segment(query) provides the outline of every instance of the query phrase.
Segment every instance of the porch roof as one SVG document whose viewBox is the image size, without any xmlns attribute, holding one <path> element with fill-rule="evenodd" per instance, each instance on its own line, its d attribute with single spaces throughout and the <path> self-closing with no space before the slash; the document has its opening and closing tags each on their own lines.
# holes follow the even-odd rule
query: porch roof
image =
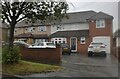
<svg viewBox="0 0 120 79">
<path fill-rule="evenodd" d="M 42 38 L 47 39 L 48 37 L 48 35 L 46 34 L 38 34 L 26 33 L 21 33 L 23 34 L 16 35 L 15 38 Z"/>
<path fill-rule="evenodd" d="M 67 31 L 59 31 L 54 33 L 50 35 L 51 38 L 58 37 L 75 37 L 79 38 L 80 37 L 84 37 L 89 36 L 89 30 L 71 30 Z"/>
</svg>

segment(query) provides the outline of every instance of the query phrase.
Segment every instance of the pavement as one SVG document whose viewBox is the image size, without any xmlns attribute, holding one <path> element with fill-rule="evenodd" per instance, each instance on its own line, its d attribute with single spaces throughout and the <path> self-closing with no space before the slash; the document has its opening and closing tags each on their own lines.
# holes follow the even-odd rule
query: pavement
<svg viewBox="0 0 120 79">
<path fill-rule="evenodd" d="M 74 54 L 69 55 L 71 56 L 67 55 L 63 55 L 61 64 L 59 65 L 62 66 L 64 69 L 63 70 L 56 72 L 45 73 L 35 74 L 26 75 L 22 76 L 26 79 L 28 78 L 39 77 L 118 77 L 118 60 L 113 56 L 109 54 L 107 54 L 107 57 L 99 57 L 101 56 L 93 57 L 89 57 L 78 54 L 72 53 Z"/>
</svg>

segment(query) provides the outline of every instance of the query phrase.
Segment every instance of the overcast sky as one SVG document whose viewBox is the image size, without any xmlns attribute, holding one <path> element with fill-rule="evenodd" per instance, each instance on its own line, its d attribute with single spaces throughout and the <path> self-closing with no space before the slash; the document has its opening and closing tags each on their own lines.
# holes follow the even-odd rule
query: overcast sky
<svg viewBox="0 0 120 79">
<path fill-rule="evenodd" d="M 67 1 L 69 5 L 69 11 L 67 12 L 73 12 L 84 11 L 93 10 L 97 12 L 101 11 L 108 14 L 113 16 L 114 17 L 113 24 L 113 32 L 115 32 L 118 28 L 118 0 L 114 0 L 114 3 L 113 0 L 99 0 L 99 2 L 94 0 L 90 0 L 88 3 L 88 0 L 84 0 L 84 2 L 81 0 L 67 0 Z M 105 1 L 107 2 L 104 2 Z"/>
</svg>

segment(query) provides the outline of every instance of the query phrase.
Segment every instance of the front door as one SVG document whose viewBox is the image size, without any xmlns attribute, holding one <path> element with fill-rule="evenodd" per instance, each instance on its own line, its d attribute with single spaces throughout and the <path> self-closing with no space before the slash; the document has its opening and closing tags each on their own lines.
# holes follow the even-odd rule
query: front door
<svg viewBox="0 0 120 79">
<path fill-rule="evenodd" d="M 75 37 L 71 37 L 70 42 L 71 52 L 77 52 L 77 38 Z"/>
</svg>

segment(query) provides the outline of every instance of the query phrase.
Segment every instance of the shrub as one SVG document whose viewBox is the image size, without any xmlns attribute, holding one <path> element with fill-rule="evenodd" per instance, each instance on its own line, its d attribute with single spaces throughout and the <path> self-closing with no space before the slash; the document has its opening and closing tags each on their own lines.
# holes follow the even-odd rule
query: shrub
<svg viewBox="0 0 120 79">
<path fill-rule="evenodd" d="M 5 64 L 9 64 L 16 63 L 20 60 L 21 56 L 19 47 L 17 46 L 13 46 L 13 48 L 9 48 L 8 46 L 3 46 L 2 53 L 2 63 Z"/>
</svg>

